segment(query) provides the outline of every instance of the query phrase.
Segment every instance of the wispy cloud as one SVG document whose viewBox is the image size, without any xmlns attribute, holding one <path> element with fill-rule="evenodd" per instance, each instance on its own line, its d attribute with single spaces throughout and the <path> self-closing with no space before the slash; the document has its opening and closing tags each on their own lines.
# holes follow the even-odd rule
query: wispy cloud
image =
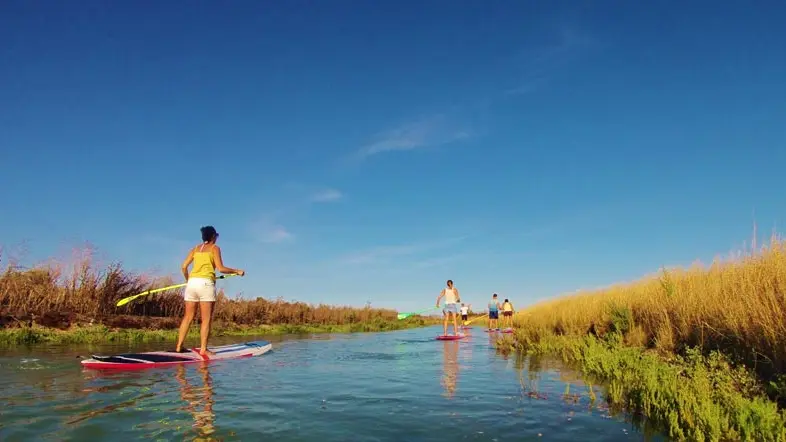
<svg viewBox="0 0 786 442">
<path fill-rule="evenodd" d="M 336 262 L 342 264 L 356 265 L 367 264 L 383 261 L 394 258 L 398 258 L 417 254 L 440 248 L 445 248 L 464 240 L 466 237 L 462 236 L 460 237 L 447 238 L 439 240 L 397 245 L 388 245 L 375 247 L 368 249 L 349 253 L 338 258 Z"/>
<path fill-rule="evenodd" d="M 292 239 L 295 236 L 285 228 L 280 226 L 277 226 L 270 230 L 262 237 L 262 241 L 265 242 L 276 243 Z"/>
<path fill-rule="evenodd" d="M 449 264 L 463 259 L 470 255 L 463 253 L 458 253 L 456 254 L 448 254 L 444 256 L 440 257 L 426 259 L 418 262 L 414 263 L 414 267 L 423 269 L 426 268 L 443 267 Z"/>
<path fill-rule="evenodd" d="M 279 243 L 291 240 L 295 238 L 295 235 L 283 226 L 277 223 L 273 219 L 266 217 L 262 217 L 251 225 L 250 232 L 252 236 L 256 241 L 264 243 Z"/>
<path fill-rule="evenodd" d="M 575 28 L 567 26 L 558 28 L 555 42 L 523 51 L 517 55 L 519 69 L 522 73 L 519 84 L 505 91 L 505 95 L 519 95 L 532 92 L 542 87 L 559 71 L 565 69 L 567 65 L 573 62 L 592 48 L 597 46 L 597 41 L 588 34 L 581 32 Z"/>
<path fill-rule="evenodd" d="M 377 134 L 373 141 L 358 149 L 357 155 L 362 158 L 386 152 L 413 150 L 431 146 L 442 145 L 468 138 L 470 134 L 468 130 L 459 126 L 443 114 L 438 114 L 407 123 L 388 131 Z"/>
<path fill-rule="evenodd" d="M 344 194 L 340 190 L 333 188 L 326 188 L 316 191 L 312 188 L 310 195 L 301 189 L 297 197 L 289 198 L 275 209 L 271 209 L 262 214 L 255 217 L 249 224 L 249 233 L 256 241 L 264 243 L 281 243 L 294 240 L 296 236 L 292 230 L 285 226 L 286 222 L 281 222 L 292 214 L 308 209 L 309 205 L 316 203 L 330 203 L 338 201 L 344 198 Z"/>
<path fill-rule="evenodd" d="M 409 255 L 417 252 L 423 248 L 418 245 L 394 245 L 392 246 L 383 246 L 361 251 L 352 252 L 339 258 L 338 262 L 346 264 L 364 264 L 373 262 L 385 258 Z"/>
<path fill-rule="evenodd" d="M 341 191 L 332 188 L 319 191 L 312 195 L 311 201 L 316 202 L 323 202 L 321 203 L 330 202 L 334 202 L 342 199 L 344 195 Z"/>
<path fill-rule="evenodd" d="M 598 45 L 594 38 L 574 27 L 561 25 L 553 35 L 551 42 L 536 45 L 520 52 L 507 61 L 504 70 L 518 77 L 515 85 L 506 89 L 498 89 L 495 85 L 495 92 L 476 100 L 475 104 L 465 104 L 463 112 L 470 113 L 484 111 L 498 98 L 529 93 L 541 88 L 554 78 L 558 73 L 567 71 L 569 65 Z M 378 154 L 400 151 L 410 151 L 453 143 L 480 135 L 474 130 L 470 130 L 465 122 L 459 122 L 454 115 L 450 116 L 445 112 L 422 117 L 377 134 L 367 143 L 358 149 L 350 160 L 359 161 Z"/>
</svg>

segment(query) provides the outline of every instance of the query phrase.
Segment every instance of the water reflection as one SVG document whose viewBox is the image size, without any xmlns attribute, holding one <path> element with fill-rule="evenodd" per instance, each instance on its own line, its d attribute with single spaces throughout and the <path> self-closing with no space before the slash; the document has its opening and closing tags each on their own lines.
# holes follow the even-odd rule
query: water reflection
<svg viewBox="0 0 786 442">
<path fill-rule="evenodd" d="M 301 441 L 310 440 L 475 440 L 479 441 L 534 440 L 605 442 L 649 439 L 645 420 L 643 436 L 635 430 L 640 423 L 628 424 L 607 406 L 603 396 L 607 387 L 567 368 L 560 358 L 523 357 L 516 353 L 501 355 L 492 346 L 500 333 L 486 333 L 483 327 L 464 332 L 471 336 L 458 341 L 435 341 L 434 336 L 442 327 L 358 336 L 338 336 L 324 341 L 291 341 L 262 357 L 204 366 L 194 365 L 134 371 L 82 370 L 75 355 L 86 353 L 84 347 L 64 347 L 60 355 L 0 353 L 0 401 L 14 406 L 0 407 L 0 440 L 253 440 Z M 438 422 L 440 434 L 432 434 L 439 416 L 450 416 L 450 422 Z M 106 346 L 91 351 L 118 353 L 117 346 Z M 27 370 L 33 357 L 45 369 Z M 152 349 L 154 345 L 138 345 L 133 351 Z M 463 389 L 457 389 L 460 371 Z"/>
<path fill-rule="evenodd" d="M 180 385 L 180 398 L 187 403 L 183 408 L 188 411 L 193 415 L 194 422 L 193 426 L 200 437 L 207 437 L 207 440 L 214 440 L 210 437 L 216 430 L 214 425 L 215 415 L 213 408 L 214 405 L 212 379 L 207 364 L 200 364 L 196 369 L 202 382 L 202 386 L 195 386 L 190 383 L 186 375 L 186 367 L 181 365 L 176 368 L 175 378 Z"/>
<path fill-rule="evenodd" d="M 459 356 L 462 361 L 468 364 L 472 359 L 472 350 L 474 346 L 472 342 L 472 334 L 470 330 L 464 332 L 467 336 L 463 343 L 460 347 Z"/>
<path fill-rule="evenodd" d="M 488 338 L 489 342 L 489 346 L 493 348 L 495 347 L 497 339 L 499 338 L 499 336 L 497 332 L 492 330 L 485 330 L 486 335 Z M 504 358 L 502 359 L 507 359 L 507 355 L 503 353 L 499 354 Z"/>
<path fill-rule="evenodd" d="M 514 368 L 518 375 L 522 397 L 537 400 L 550 401 L 549 393 L 554 392 L 552 399 L 562 401 L 566 424 L 572 422 L 574 417 L 583 410 L 590 415 L 597 415 L 604 419 L 619 419 L 631 425 L 633 432 L 639 433 L 644 441 L 659 441 L 664 440 L 663 434 L 664 428 L 648 420 L 639 413 L 630 413 L 622 407 L 609 405 L 608 400 L 598 400 L 598 398 L 607 398 L 609 385 L 572 369 L 563 361 L 553 356 L 516 354 L 512 359 Z M 555 386 L 564 385 L 563 390 L 547 391 L 541 388 L 541 382 Z M 627 430 L 623 429 L 623 434 L 628 435 Z"/>
<path fill-rule="evenodd" d="M 458 374 L 459 369 L 458 358 L 459 341 L 443 341 L 443 369 L 442 384 L 445 390 L 445 395 L 448 399 L 452 399 L 455 393 Z"/>
</svg>

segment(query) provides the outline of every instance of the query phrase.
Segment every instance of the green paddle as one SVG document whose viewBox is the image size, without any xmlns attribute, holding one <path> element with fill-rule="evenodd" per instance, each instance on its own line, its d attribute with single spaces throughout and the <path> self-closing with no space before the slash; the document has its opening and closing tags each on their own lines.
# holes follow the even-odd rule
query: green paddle
<svg viewBox="0 0 786 442">
<path fill-rule="evenodd" d="M 407 318 L 407 317 L 415 315 L 439 308 L 440 307 L 436 306 L 434 307 L 430 307 L 430 308 L 415 312 L 405 313 L 398 313 L 397 318 L 399 320 Z"/>
</svg>

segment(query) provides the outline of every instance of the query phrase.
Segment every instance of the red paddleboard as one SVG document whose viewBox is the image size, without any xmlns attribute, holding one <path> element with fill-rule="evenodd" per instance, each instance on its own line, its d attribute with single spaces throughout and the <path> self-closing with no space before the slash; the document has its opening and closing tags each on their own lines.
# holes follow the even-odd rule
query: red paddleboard
<svg viewBox="0 0 786 442">
<path fill-rule="evenodd" d="M 511 328 L 507 328 L 503 330 L 502 329 L 502 333 L 513 333 L 513 329 Z"/>
<path fill-rule="evenodd" d="M 486 329 L 485 332 L 490 333 L 498 332 L 500 330 L 498 329 Z"/>
<path fill-rule="evenodd" d="M 460 334 L 456 335 L 439 335 L 435 338 L 438 340 L 458 340 L 462 339 L 467 336 L 463 334 Z"/>
<path fill-rule="evenodd" d="M 261 355 L 267 352 L 272 348 L 272 344 L 266 341 L 253 341 L 242 343 L 207 348 L 216 354 L 208 359 L 202 357 L 198 352 L 198 348 L 190 349 L 179 353 L 174 351 L 164 351 L 137 353 L 130 353 L 107 356 L 101 356 L 93 355 L 92 358 L 81 361 L 82 367 L 96 369 L 112 369 L 131 370 L 203 362 L 243 358 Z"/>
<path fill-rule="evenodd" d="M 473 327 L 469 326 L 461 326 L 460 329 L 465 330 L 471 329 Z"/>
</svg>

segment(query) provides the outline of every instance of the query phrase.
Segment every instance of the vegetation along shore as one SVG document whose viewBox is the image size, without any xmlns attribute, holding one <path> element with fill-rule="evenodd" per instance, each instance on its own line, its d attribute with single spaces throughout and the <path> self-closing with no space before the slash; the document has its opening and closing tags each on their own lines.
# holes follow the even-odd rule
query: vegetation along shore
<svg viewBox="0 0 786 442">
<path fill-rule="evenodd" d="M 120 264 L 96 265 L 89 254 L 84 254 L 68 266 L 56 263 L 42 264 L 29 269 L 7 264 L 0 275 L 0 344 L 75 343 L 91 343 L 126 340 L 131 341 L 175 340 L 184 306 L 180 289 L 143 296 L 124 306 L 116 307 L 117 300 L 154 288 L 163 287 L 178 283 L 171 278 L 153 277 L 124 270 Z M 435 324 L 437 319 L 417 316 L 397 321 L 397 311 L 379 308 L 318 305 L 261 298 L 249 299 L 239 298 L 231 299 L 219 289 L 212 336 L 303 333 L 386 331 Z M 198 325 L 194 324 L 190 332 L 197 336 Z"/>
<path fill-rule="evenodd" d="M 557 355 L 578 368 L 586 375 L 607 385 L 607 400 L 610 404 L 644 416 L 676 440 L 727 440 L 786 441 L 786 299 L 786 242 L 774 237 L 770 243 L 760 249 L 738 254 L 732 260 L 717 260 L 707 267 L 695 265 L 687 269 L 664 270 L 658 274 L 632 283 L 618 285 L 602 290 L 568 296 L 537 304 L 519 313 L 515 319 L 516 333 L 498 340 L 499 351 Z"/>
</svg>

